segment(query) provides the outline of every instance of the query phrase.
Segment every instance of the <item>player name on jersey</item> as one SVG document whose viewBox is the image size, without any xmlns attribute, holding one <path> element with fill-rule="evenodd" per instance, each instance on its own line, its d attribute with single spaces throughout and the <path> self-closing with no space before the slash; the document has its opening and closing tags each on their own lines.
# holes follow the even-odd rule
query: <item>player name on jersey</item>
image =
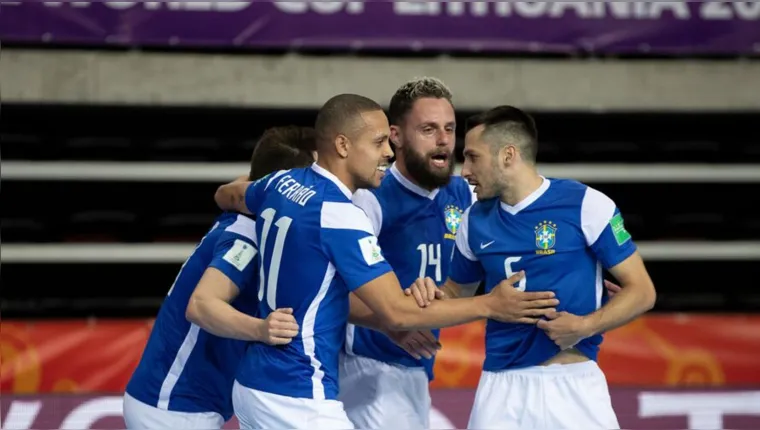
<svg viewBox="0 0 760 430">
<path fill-rule="evenodd" d="M 278 181 L 275 187 L 277 191 L 288 199 L 304 207 L 308 201 L 316 194 L 316 191 L 312 190 L 312 187 L 306 187 L 299 183 L 289 175 L 285 174 Z"/>
</svg>

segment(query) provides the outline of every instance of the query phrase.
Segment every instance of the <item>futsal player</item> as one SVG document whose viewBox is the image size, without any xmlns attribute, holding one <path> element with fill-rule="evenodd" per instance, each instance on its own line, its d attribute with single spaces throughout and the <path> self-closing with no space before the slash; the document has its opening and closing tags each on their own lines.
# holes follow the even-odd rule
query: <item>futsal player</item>
<svg viewBox="0 0 760 430">
<path fill-rule="evenodd" d="M 525 274 L 516 287 L 522 291 L 554 291 L 559 301 L 558 311 L 532 325 L 488 321 L 486 332 L 486 356 L 468 427 L 472 429 L 521 428 L 606 429 L 620 428 L 611 404 L 605 377 L 596 362 L 603 333 L 627 323 L 653 307 L 656 295 L 655 289 L 630 234 L 625 229 L 622 215 L 614 202 L 601 192 L 573 180 L 545 178 L 536 171 L 537 131 L 533 118 L 516 108 L 502 105 L 468 120 L 462 175 L 474 186 L 479 200 L 464 213 L 458 232 L 449 279 L 444 288 L 452 296 L 472 294 L 480 281 L 485 280 L 487 293 L 502 279 L 522 270 Z M 602 269 L 607 269 L 620 283 L 621 289 L 603 306 Z"/>
<path fill-rule="evenodd" d="M 279 172 L 255 184 L 232 183 L 220 187 L 215 198 L 222 208 L 257 214 L 256 233 L 260 240 L 262 295 L 259 310 L 262 317 L 280 308 L 292 308 L 301 332 L 290 344 L 280 347 L 254 343 L 248 348 L 239 368 L 233 392 L 235 412 L 243 428 L 354 428 L 338 398 L 338 355 L 344 343 L 349 310 L 354 324 L 376 328 L 386 327 L 398 331 L 451 326 L 487 317 L 499 320 L 512 320 L 515 312 L 527 312 L 520 306 L 514 306 L 513 285 L 522 274 L 514 276 L 484 296 L 434 302 L 423 308 L 403 293 L 398 280 L 384 257 L 367 215 L 350 201 L 356 189 L 378 187 L 392 153 L 388 141 L 390 132 L 387 118 L 378 104 L 362 96 L 343 94 L 332 98 L 321 108 L 316 121 L 318 160 L 312 167 Z"/>
<path fill-rule="evenodd" d="M 174 428 L 179 429 L 220 429 L 233 413 L 231 395 L 235 372 L 248 341 L 263 342 L 272 345 L 288 344 L 297 333 L 298 326 L 289 310 L 281 310 L 268 314 L 263 319 L 255 318 L 257 304 L 257 246 L 253 219 L 244 215 L 227 212 L 218 217 L 215 223 L 182 266 L 160 309 L 141 359 L 128 384 L 124 396 L 124 418 L 128 429 Z M 313 129 L 294 127 L 281 127 L 267 130 L 259 141 L 252 155 L 248 180 L 255 180 L 273 170 L 310 165 L 314 160 L 312 152 L 315 146 Z M 209 306 L 221 307 L 227 319 L 214 319 L 207 310 Z M 221 293 L 224 301 L 212 300 Z"/>
<path fill-rule="evenodd" d="M 368 215 L 385 258 L 392 267 L 402 286 L 412 285 L 416 279 L 429 277 L 441 286 L 446 278 L 458 228 L 463 212 L 476 200 L 468 184 L 461 176 L 453 176 L 456 123 L 451 91 L 439 80 L 432 77 L 411 80 L 400 87 L 391 99 L 389 108 L 390 140 L 396 149 L 396 160 L 377 189 L 356 191 L 352 201 Z M 350 420 L 359 428 L 429 428 L 430 403 L 429 382 L 433 379 L 434 349 L 421 356 L 413 357 L 380 332 L 366 328 L 348 325 L 345 353 L 340 366 L 340 396 Z M 433 330 L 436 341 L 440 330 Z M 545 307 L 543 315 L 553 310 Z"/>
</svg>

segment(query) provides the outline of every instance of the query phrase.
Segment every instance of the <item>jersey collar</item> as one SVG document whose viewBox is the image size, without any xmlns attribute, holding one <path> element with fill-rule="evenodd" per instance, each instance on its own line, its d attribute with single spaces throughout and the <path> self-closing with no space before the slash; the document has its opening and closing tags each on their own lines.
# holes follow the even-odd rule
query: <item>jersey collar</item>
<svg viewBox="0 0 760 430">
<path fill-rule="evenodd" d="M 320 166 L 315 162 L 311 167 L 313 171 L 322 176 L 333 182 L 350 201 L 352 198 L 352 193 L 348 187 L 344 184 L 333 174 L 327 170 Z"/>
<path fill-rule="evenodd" d="M 395 162 L 391 165 L 390 172 L 394 177 L 403 187 L 416 194 L 429 199 L 433 200 L 439 192 L 440 188 L 437 188 L 431 191 L 429 191 L 415 184 L 405 177 L 398 169 Z"/>
<path fill-rule="evenodd" d="M 533 203 L 539 198 L 546 192 L 550 185 L 550 180 L 542 176 L 540 177 L 544 180 L 541 184 L 538 189 L 537 189 L 516 205 L 512 206 L 500 201 L 501 208 L 512 215 L 515 215 L 522 210 L 526 208 Z"/>
</svg>

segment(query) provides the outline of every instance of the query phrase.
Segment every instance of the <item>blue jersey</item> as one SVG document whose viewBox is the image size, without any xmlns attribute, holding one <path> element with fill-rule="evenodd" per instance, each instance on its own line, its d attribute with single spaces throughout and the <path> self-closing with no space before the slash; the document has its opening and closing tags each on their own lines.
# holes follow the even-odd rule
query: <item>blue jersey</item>
<svg viewBox="0 0 760 430">
<path fill-rule="evenodd" d="M 401 174 L 394 164 L 378 189 L 371 190 L 361 190 L 354 194 L 354 203 L 365 211 L 370 219 L 385 257 L 398 277 L 402 288 L 407 288 L 419 277 L 430 277 L 439 285 L 443 284 L 449 271 L 449 266 L 455 243 L 455 237 L 463 213 L 472 203 L 474 199 L 471 189 L 462 177 L 454 176 L 446 186 L 430 191 L 424 189 L 411 182 Z M 383 334 L 370 329 L 349 325 L 347 331 L 346 353 L 365 356 L 379 361 L 411 367 L 424 367 L 432 381 L 434 359 L 415 359 Z M 432 330 L 438 338 L 439 330 Z"/>
<path fill-rule="evenodd" d="M 183 265 L 160 309 L 141 359 L 126 388 L 127 393 L 143 403 L 165 410 L 188 412 L 217 412 L 227 420 L 233 415 L 231 395 L 236 370 L 245 350 L 246 342 L 218 337 L 208 333 L 188 321 L 185 316 L 190 297 L 206 269 L 210 267 L 218 269 L 234 282 L 240 290 L 240 294 L 232 304 L 237 310 L 254 316 L 257 308 L 256 285 L 257 250 L 253 220 L 243 215 L 226 213 L 220 216 Z"/>
<path fill-rule="evenodd" d="M 637 249 L 624 227 L 622 217 L 614 202 L 601 192 L 575 181 L 545 178 L 540 188 L 516 206 L 508 206 L 497 198 L 477 202 L 464 214 L 457 238 L 457 248 L 452 261 L 451 280 L 461 284 L 473 283 L 485 279 L 487 293 L 501 281 L 524 269 L 525 276 L 516 287 L 524 291 L 553 291 L 559 301 L 557 310 L 579 315 L 589 314 L 600 308 L 604 294 L 602 268 L 609 269 L 632 255 Z M 560 352 L 555 343 L 536 325 L 498 322 L 489 320 L 486 329 L 486 356 L 483 370 L 494 371 L 539 365 Z M 581 341 L 575 348 L 595 361 L 603 336 L 597 335 Z"/>
<path fill-rule="evenodd" d="M 338 373 L 339 351 L 343 348 L 349 309 L 349 293 L 391 270 L 380 249 L 367 215 L 351 202 L 352 192 L 328 171 L 315 164 L 311 167 L 277 172 L 266 179 L 250 185 L 246 193 L 246 204 L 249 210 L 257 215 L 256 230 L 260 239 L 261 279 L 259 312 L 262 318 L 277 308 L 291 308 L 300 328 L 299 334 L 286 346 L 272 346 L 255 343 L 250 345 L 240 366 L 237 379 L 240 384 L 256 390 L 295 398 L 336 399 L 338 392 Z"/>
</svg>

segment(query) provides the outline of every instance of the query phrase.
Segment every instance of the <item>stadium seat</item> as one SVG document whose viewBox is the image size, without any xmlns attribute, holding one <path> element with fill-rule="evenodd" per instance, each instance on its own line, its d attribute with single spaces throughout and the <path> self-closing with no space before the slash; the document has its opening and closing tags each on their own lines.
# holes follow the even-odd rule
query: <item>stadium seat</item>
<svg viewBox="0 0 760 430">
<path fill-rule="evenodd" d="M 724 215 L 719 213 L 690 213 L 686 214 L 672 214 L 667 217 L 667 226 L 666 233 L 668 237 L 662 239 L 687 240 L 704 240 L 727 239 L 727 236 L 731 234 L 731 229 L 729 228 Z"/>
<path fill-rule="evenodd" d="M 746 142 L 739 145 L 739 150 L 735 152 L 737 152 L 738 157 L 740 157 L 742 163 L 760 163 L 760 141 L 756 141 L 754 142 Z"/>
<path fill-rule="evenodd" d="M 4 133 L 0 135 L 0 144 L 2 148 L 2 158 L 8 160 L 56 160 L 60 155 L 60 150 L 59 146 L 47 141 L 41 136 L 22 134 L 8 134 Z"/>
<path fill-rule="evenodd" d="M 212 138 L 169 138 L 155 141 L 152 147 L 152 154 L 151 159 L 155 161 L 219 161 L 223 145 L 220 140 Z"/>
<path fill-rule="evenodd" d="M 715 160 L 724 160 L 725 156 L 721 151 L 721 144 L 717 142 L 707 141 L 700 141 L 674 142 L 661 142 L 654 146 L 657 150 L 655 158 L 658 162 L 676 162 L 683 163 L 694 162 L 698 163 L 705 162 L 711 162 Z"/>
<path fill-rule="evenodd" d="M 126 161 L 140 160 L 145 158 L 145 154 L 141 154 L 139 146 L 128 138 L 124 137 L 76 137 L 65 140 L 65 158 L 73 160 Z"/>
<path fill-rule="evenodd" d="M 575 153 L 568 152 L 565 156 L 563 161 L 570 161 L 569 157 L 574 161 L 580 161 L 585 163 L 608 162 L 630 162 L 641 161 L 645 159 L 645 153 L 640 146 L 635 143 L 622 141 L 618 142 L 610 141 L 605 141 L 601 142 L 582 142 L 577 144 Z"/>
<path fill-rule="evenodd" d="M 134 213 L 123 211 L 86 211 L 73 214 L 69 219 L 68 225 L 65 234 L 64 240 L 70 242 L 140 242 L 143 238 L 139 236 L 141 230 L 137 224 L 137 217 Z"/>
<path fill-rule="evenodd" d="M 571 160 L 563 159 L 562 154 L 563 156 L 561 144 L 554 142 L 540 142 L 538 148 L 537 159 L 539 163 L 549 162 L 547 163 L 570 162 L 575 160 Z"/>
<path fill-rule="evenodd" d="M 740 234 L 737 235 L 736 240 L 760 240 L 760 219 L 752 218 L 743 220 L 741 224 Z"/>
<path fill-rule="evenodd" d="M 215 218 L 219 214 L 213 213 L 181 213 L 164 216 L 159 218 L 152 229 L 151 240 L 157 242 L 198 242 L 212 226 Z"/>
<path fill-rule="evenodd" d="M 53 231 L 49 227 L 43 220 L 28 218 L 4 218 L 2 221 L 2 231 L 1 235 L 3 243 L 32 243 L 55 242 L 58 238 L 53 235 Z"/>
</svg>

